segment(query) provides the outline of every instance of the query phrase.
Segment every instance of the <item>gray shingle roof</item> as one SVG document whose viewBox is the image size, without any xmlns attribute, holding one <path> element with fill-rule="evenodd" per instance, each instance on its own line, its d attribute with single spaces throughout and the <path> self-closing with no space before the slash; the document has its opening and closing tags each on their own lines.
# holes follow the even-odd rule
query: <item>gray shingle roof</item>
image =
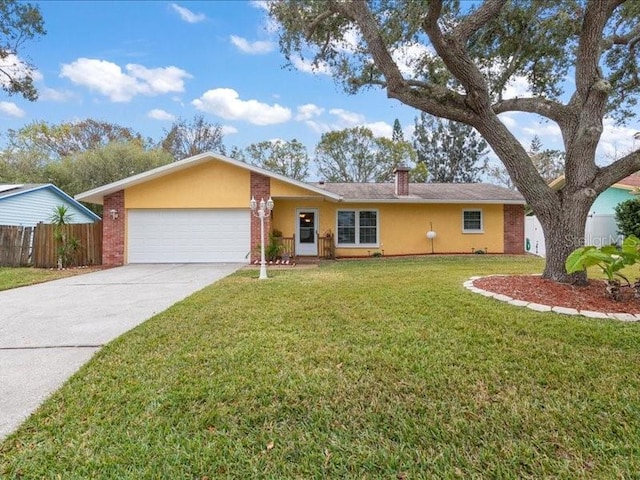
<svg viewBox="0 0 640 480">
<path fill-rule="evenodd" d="M 2 184 L 0 187 L 0 197 L 10 196 L 20 192 L 24 192 L 32 190 L 36 188 L 41 187 L 48 184 Z"/>
<path fill-rule="evenodd" d="M 448 201 L 478 203 L 485 201 L 494 203 L 498 202 L 525 203 L 521 193 L 506 188 L 490 184 L 476 183 L 459 184 L 447 183 L 409 183 L 409 196 L 396 196 L 394 183 L 319 183 L 314 185 L 341 196 L 346 200 L 389 200 L 400 199 L 422 201 L 429 201 L 445 203 Z"/>
</svg>

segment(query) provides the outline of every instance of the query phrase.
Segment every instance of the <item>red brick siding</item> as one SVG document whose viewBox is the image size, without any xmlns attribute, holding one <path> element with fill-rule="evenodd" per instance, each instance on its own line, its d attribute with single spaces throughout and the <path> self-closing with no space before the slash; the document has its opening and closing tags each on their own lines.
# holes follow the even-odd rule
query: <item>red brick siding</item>
<svg viewBox="0 0 640 480">
<path fill-rule="evenodd" d="M 251 181 L 250 191 L 250 195 L 259 203 L 263 198 L 265 202 L 270 198 L 270 178 L 254 172 L 251 172 L 250 183 Z M 260 254 L 258 248 L 261 242 L 260 233 L 260 219 L 252 214 L 251 223 L 251 260 L 252 264 L 256 260 L 260 260 Z M 268 235 L 271 230 L 271 217 L 266 218 L 264 223 L 265 235 L 265 243 L 268 243 Z"/>
<path fill-rule="evenodd" d="M 124 190 L 119 191 L 104 197 L 103 210 L 103 244 L 102 263 L 106 266 L 119 266 L 124 264 L 125 224 L 126 217 L 124 206 Z M 116 210 L 118 215 L 117 219 L 113 219 L 110 210 Z"/>
<path fill-rule="evenodd" d="M 504 205 L 504 254 L 524 254 L 524 205 Z"/>
</svg>

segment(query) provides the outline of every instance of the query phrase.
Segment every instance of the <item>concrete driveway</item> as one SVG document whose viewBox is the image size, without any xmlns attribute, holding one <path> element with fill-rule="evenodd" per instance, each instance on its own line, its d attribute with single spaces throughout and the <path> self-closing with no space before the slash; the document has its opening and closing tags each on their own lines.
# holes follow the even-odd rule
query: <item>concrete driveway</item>
<svg viewBox="0 0 640 480">
<path fill-rule="evenodd" d="M 129 265 L 67 278 L 37 285 L 19 288 L 0 292 L 0 440 L 12 432 L 54 391 L 58 388 L 103 345 L 193 293 L 241 268 L 241 264 L 158 264 L 154 265 Z"/>
</svg>

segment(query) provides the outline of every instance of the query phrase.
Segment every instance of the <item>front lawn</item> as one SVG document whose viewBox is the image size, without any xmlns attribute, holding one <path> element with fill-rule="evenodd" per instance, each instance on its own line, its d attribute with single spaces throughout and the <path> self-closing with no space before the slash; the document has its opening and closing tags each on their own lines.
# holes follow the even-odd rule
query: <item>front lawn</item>
<svg viewBox="0 0 640 480">
<path fill-rule="evenodd" d="M 633 478 L 640 469 L 640 325 L 534 312 L 473 294 L 461 286 L 470 275 L 541 272 L 541 260 L 521 257 L 468 256 L 338 262 L 312 270 L 271 271 L 271 280 L 258 282 L 256 271 L 242 271 L 188 298 L 104 348 L 13 435 L 0 444 L 0 478 L 169 478 L 174 479 L 279 478 Z"/>
<path fill-rule="evenodd" d="M 54 269 L 47 269 L 27 267 L 0 267 L 0 291 L 18 287 L 30 285 L 49 281 L 85 273 L 92 270 L 76 268 L 60 270 Z"/>
</svg>

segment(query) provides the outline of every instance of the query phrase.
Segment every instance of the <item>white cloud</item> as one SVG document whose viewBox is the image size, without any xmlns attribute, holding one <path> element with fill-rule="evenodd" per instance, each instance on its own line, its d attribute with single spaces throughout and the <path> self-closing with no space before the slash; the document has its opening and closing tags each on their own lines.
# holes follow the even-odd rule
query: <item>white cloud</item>
<svg viewBox="0 0 640 480">
<path fill-rule="evenodd" d="M 252 7 L 266 11 L 270 10 L 269 9 L 269 1 L 265 0 L 252 0 L 249 2 Z"/>
<path fill-rule="evenodd" d="M 147 113 L 147 117 L 151 118 L 152 119 L 164 121 L 171 121 L 175 120 L 175 116 L 161 109 L 152 109 Z"/>
<path fill-rule="evenodd" d="M 528 97 L 532 96 L 531 88 L 528 81 L 524 76 L 518 76 L 511 79 L 505 87 L 502 93 L 504 99 L 509 99 L 519 97 Z"/>
<path fill-rule="evenodd" d="M 14 103 L 12 102 L 0 101 L 0 112 L 8 116 L 20 118 L 25 116 L 25 112 L 21 109 Z"/>
<path fill-rule="evenodd" d="M 221 128 L 223 136 L 224 135 L 228 135 L 238 133 L 238 129 L 232 126 L 228 125 L 223 125 Z"/>
<path fill-rule="evenodd" d="M 514 128 L 518 125 L 517 121 L 508 114 L 506 113 L 502 113 L 498 115 L 499 118 L 504 124 L 510 130 Z"/>
<path fill-rule="evenodd" d="M 385 137 L 390 139 L 393 133 L 393 129 L 392 125 L 382 121 L 377 121 L 379 122 L 367 123 L 360 126 L 365 127 L 372 131 L 375 137 Z"/>
<path fill-rule="evenodd" d="M 228 120 L 243 120 L 256 125 L 268 125 L 282 123 L 288 121 L 291 117 L 291 112 L 289 109 L 276 104 L 271 105 L 254 100 L 241 100 L 238 93 L 235 90 L 227 88 L 220 88 L 207 91 L 198 99 L 192 101 L 191 103 L 199 110 L 214 114 Z"/>
<path fill-rule="evenodd" d="M 329 109 L 329 113 L 338 117 L 338 118 L 344 127 L 352 127 L 364 124 L 365 120 L 365 116 L 364 115 L 342 109 L 339 108 Z"/>
<path fill-rule="evenodd" d="M 244 53 L 256 55 L 263 54 L 271 52 L 274 48 L 274 43 L 267 41 L 258 41 L 250 42 L 244 38 L 235 35 L 231 35 L 230 39 L 233 45 L 235 45 L 238 49 Z"/>
<path fill-rule="evenodd" d="M 324 108 L 319 107 L 314 104 L 306 104 L 297 107 L 297 114 L 294 120 L 303 121 L 309 120 L 312 118 L 320 115 L 324 112 Z"/>
<path fill-rule="evenodd" d="M 109 61 L 85 58 L 80 58 L 73 62 L 62 66 L 60 76 L 67 78 L 77 85 L 81 85 L 108 97 L 112 102 L 128 102 L 135 96 L 139 94 L 152 96 L 174 92 L 184 92 L 184 79 L 193 77 L 182 69 L 172 66 L 152 69 L 136 64 L 128 64 L 124 67 L 127 73 L 123 72 L 120 66 Z"/>
<path fill-rule="evenodd" d="M 75 95 L 71 92 L 66 90 L 57 90 L 52 88 L 44 87 L 38 87 L 39 96 L 39 100 L 48 101 L 63 102 L 73 97 Z"/>
<path fill-rule="evenodd" d="M 312 120 L 312 116 L 305 117 L 301 116 L 301 108 L 310 106 L 309 110 L 314 112 L 316 117 L 320 115 L 325 109 L 320 109 L 317 113 L 312 107 L 317 107 L 311 103 L 298 108 L 299 113 L 296 119 L 303 120 L 306 125 L 316 133 L 320 134 L 335 130 L 342 130 L 346 128 L 363 127 L 368 128 L 377 137 L 383 137 L 392 138 L 393 126 L 383 121 L 373 122 L 367 122 L 364 115 L 338 108 L 330 109 L 328 113 L 335 117 L 333 122 L 325 122 Z"/>
<path fill-rule="evenodd" d="M 398 66 L 399 70 L 403 75 L 412 77 L 416 75 L 417 66 L 418 66 L 425 56 L 433 57 L 434 53 L 433 49 L 422 44 L 416 42 L 412 43 L 401 45 L 391 52 L 392 57 Z"/>
<path fill-rule="evenodd" d="M 603 131 L 598 148 L 598 152 L 599 156 L 604 156 L 608 162 L 615 160 L 625 155 L 631 151 L 638 148 L 638 141 L 634 139 L 634 135 L 638 132 L 638 129 L 626 126 L 616 126 L 614 120 L 610 118 L 605 118 L 603 124 Z"/>
<path fill-rule="evenodd" d="M 296 69 L 305 73 L 318 74 L 331 75 L 330 66 L 324 62 L 320 62 L 316 65 L 310 60 L 305 60 L 299 56 L 295 55 L 291 57 L 291 61 L 293 65 Z"/>
<path fill-rule="evenodd" d="M 532 137 L 537 135 L 542 141 L 544 145 L 549 141 L 553 141 L 562 140 L 562 136 L 561 131 L 559 127 L 556 123 L 551 122 L 543 124 L 539 124 L 529 127 L 525 127 L 521 130 L 526 133 Z"/>
<path fill-rule="evenodd" d="M 170 4 L 170 6 L 174 11 L 178 13 L 182 20 L 189 23 L 198 23 L 206 20 L 206 15 L 201 13 L 197 14 L 186 8 L 182 7 L 175 3 Z"/>
</svg>

